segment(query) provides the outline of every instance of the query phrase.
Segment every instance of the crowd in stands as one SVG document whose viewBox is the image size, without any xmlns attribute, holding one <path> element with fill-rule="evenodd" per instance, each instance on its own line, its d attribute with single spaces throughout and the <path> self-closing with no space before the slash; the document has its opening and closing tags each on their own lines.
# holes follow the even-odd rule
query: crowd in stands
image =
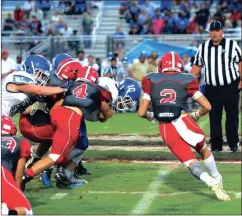
<svg viewBox="0 0 242 216">
<path fill-rule="evenodd" d="M 86 27 L 85 21 L 82 24 L 80 20 L 80 29 L 73 29 L 68 27 L 68 23 L 64 23 L 61 16 L 64 15 L 77 15 L 86 14 L 87 20 L 90 19 L 91 10 L 96 7 L 95 1 L 78 0 L 62 0 L 58 1 L 42 0 L 29 0 L 25 1 L 23 5 L 16 5 L 15 9 L 13 13 L 9 13 L 3 23 L 3 35 L 7 35 L 12 32 L 20 32 L 24 35 L 62 35 L 69 36 L 75 34 L 74 30 L 75 31 L 79 31 Z M 91 27 L 90 23 L 87 24 Z"/>
<path fill-rule="evenodd" d="M 153 34 L 158 35 L 163 33 L 172 34 L 199 34 L 207 31 L 210 23 L 215 19 L 221 21 L 225 28 L 241 28 L 241 14 L 242 4 L 240 0 L 214 0 L 206 1 L 184 0 L 161 0 L 159 6 L 153 2 L 148 0 L 131 1 L 127 0 L 121 0 L 120 10 L 119 11 L 121 19 L 125 19 L 130 26 L 130 30 L 128 33 L 131 35 L 138 34 L 142 35 L 149 34 Z"/>
</svg>

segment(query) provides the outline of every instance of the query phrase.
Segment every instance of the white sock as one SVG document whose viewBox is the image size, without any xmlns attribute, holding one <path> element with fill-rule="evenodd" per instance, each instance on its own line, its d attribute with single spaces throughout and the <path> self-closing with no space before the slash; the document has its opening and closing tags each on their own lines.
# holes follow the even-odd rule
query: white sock
<svg viewBox="0 0 242 216">
<path fill-rule="evenodd" d="M 67 169 L 65 169 L 65 173 L 69 180 L 73 175 L 74 173 L 74 171 L 70 171 Z"/>
<path fill-rule="evenodd" d="M 203 160 L 205 166 L 207 170 L 208 170 L 212 177 L 215 177 L 219 175 L 219 173 L 217 169 L 216 163 L 213 155 L 211 154 L 207 159 Z"/>
<path fill-rule="evenodd" d="M 206 184 L 207 184 L 208 187 L 212 187 L 211 186 L 218 183 L 217 181 L 206 172 L 204 172 L 200 175 L 199 179 L 200 177 L 200 180 Z"/>
</svg>

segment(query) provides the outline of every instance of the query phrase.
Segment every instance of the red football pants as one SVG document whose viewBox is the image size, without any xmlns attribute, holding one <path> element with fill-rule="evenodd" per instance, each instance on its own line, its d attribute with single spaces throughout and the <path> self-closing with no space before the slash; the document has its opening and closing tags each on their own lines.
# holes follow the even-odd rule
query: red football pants
<svg viewBox="0 0 242 216">
<path fill-rule="evenodd" d="M 77 141 L 79 137 L 79 130 L 81 123 L 82 116 L 78 114 L 74 111 L 70 109 L 66 108 L 62 106 L 60 106 L 56 108 L 51 112 L 51 123 L 53 126 L 55 131 L 54 134 L 53 138 L 51 151 L 49 156 L 58 163 L 66 163 L 68 160 L 68 154 Z"/>
<path fill-rule="evenodd" d="M 27 117 L 24 116 L 22 114 L 19 121 L 19 128 L 23 136 L 34 142 L 43 143 L 41 142 L 51 141 L 53 137 L 54 131 L 52 125 L 39 126 L 35 126 L 31 124 L 27 118 Z"/>
<path fill-rule="evenodd" d="M 30 204 L 24 195 L 20 188 L 15 181 L 11 172 L 6 168 L 2 166 L 1 167 L 1 174 L 2 194 L 2 202 L 7 204 L 8 208 L 12 210 L 16 208 L 17 207 L 21 207 L 25 208 L 29 211 L 32 210 Z"/>
<path fill-rule="evenodd" d="M 186 128 L 187 129 L 183 130 L 183 134 L 179 133 L 178 130 L 177 126 L 172 123 L 160 124 L 159 128 L 160 130 L 161 137 L 172 152 L 180 161 L 186 165 L 189 165 L 185 162 L 188 162 L 193 159 L 197 159 L 195 155 L 192 151 L 190 147 L 190 146 L 194 148 L 198 153 L 206 146 L 205 142 L 205 138 L 204 134 L 202 130 L 194 121 L 189 115 L 185 115 L 187 116 L 180 117 L 184 126 L 185 123 Z M 199 137 L 197 144 L 195 139 L 195 145 L 191 145 L 187 140 L 191 140 L 195 137 L 196 139 L 196 136 L 200 136 Z M 185 132 L 189 132 L 190 137 L 184 137 L 187 133 Z M 185 138 L 186 140 L 183 139 Z"/>
</svg>

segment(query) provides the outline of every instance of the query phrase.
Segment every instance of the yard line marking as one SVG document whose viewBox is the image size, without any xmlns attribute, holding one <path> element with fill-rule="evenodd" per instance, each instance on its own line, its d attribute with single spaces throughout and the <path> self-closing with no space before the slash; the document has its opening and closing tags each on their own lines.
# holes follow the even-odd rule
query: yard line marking
<svg viewBox="0 0 242 216">
<path fill-rule="evenodd" d="M 54 194 L 51 198 L 50 196 L 50 199 L 61 199 L 65 197 L 68 193 L 58 193 Z"/>
<path fill-rule="evenodd" d="M 145 191 L 142 197 L 135 207 L 131 210 L 130 214 L 132 215 L 141 214 L 146 214 L 147 211 L 151 205 L 156 196 L 160 195 L 159 194 L 158 191 L 161 186 L 162 185 L 169 174 L 170 172 L 170 170 L 159 170 L 158 174 L 154 180 L 155 181 L 151 182 L 147 189 L 146 193 Z"/>
<path fill-rule="evenodd" d="M 132 191 L 126 192 L 128 191 L 95 191 L 89 190 L 91 191 L 84 191 L 81 193 L 92 194 L 110 194 L 117 195 L 115 194 L 136 195 L 146 195 L 146 192 L 140 191 Z M 157 193 L 157 197 L 173 196 L 180 195 L 190 193 L 196 192 L 194 191 L 184 191 L 182 192 L 175 192 L 161 193 Z M 229 191 L 225 191 L 230 194 L 234 194 L 236 199 L 241 199 L 241 192 Z M 195 191 L 201 193 L 201 195 L 204 194 L 213 194 L 213 192 L 211 191 Z"/>
</svg>

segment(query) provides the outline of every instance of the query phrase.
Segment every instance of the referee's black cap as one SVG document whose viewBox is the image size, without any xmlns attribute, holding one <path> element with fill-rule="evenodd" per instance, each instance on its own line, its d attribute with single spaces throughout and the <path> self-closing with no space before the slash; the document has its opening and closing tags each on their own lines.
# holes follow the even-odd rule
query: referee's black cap
<svg viewBox="0 0 242 216">
<path fill-rule="evenodd" d="M 219 21 L 213 21 L 210 25 L 209 31 L 210 30 L 211 31 L 215 30 L 216 31 L 222 30 L 223 28 L 223 26 L 221 22 Z"/>
</svg>

